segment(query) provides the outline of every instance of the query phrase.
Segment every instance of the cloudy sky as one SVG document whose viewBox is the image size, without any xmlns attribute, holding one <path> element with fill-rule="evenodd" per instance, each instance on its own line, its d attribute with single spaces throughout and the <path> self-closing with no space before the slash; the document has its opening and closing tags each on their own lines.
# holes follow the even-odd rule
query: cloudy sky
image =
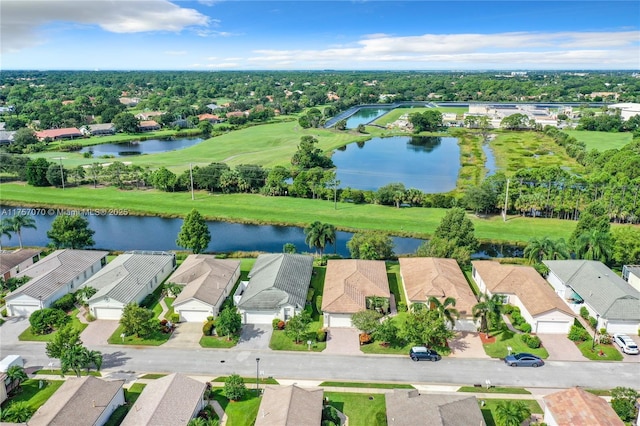
<svg viewBox="0 0 640 426">
<path fill-rule="evenodd" d="M 350 1 L 274 1 L 210 0 L 188 1 L 149 0 L 1 0 L 0 5 L 1 69 L 221 70 L 314 69 L 359 70 L 387 69 L 391 70 L 576 69 L 640 69 L 640 2 L 634 0 L 580 1 L 393 1 L 360 0 Z"/>
</svg>

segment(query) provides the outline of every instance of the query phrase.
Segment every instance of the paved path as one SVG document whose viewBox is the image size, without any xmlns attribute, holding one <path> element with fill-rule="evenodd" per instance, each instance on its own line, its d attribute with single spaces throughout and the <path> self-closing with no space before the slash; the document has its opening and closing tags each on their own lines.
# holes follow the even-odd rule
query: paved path
<svg viewBox="0 0 640 426">
<path fill-rule="evenodd" d="M 88 347 L 107 345 L 109 337 L 115 332 L 119 325 L 119 321 L 115 320 L 94 320 L 96 321 L 88 322 L 87 328 L 81 333 L 80 337 L 84 345 Z"/>
<path fill-rule="evenodd" d="M 169 307 L 166 304 L 164 300 L 164 297 L 161 297 L 160 300 L 160 304 L 162 308 L 162 311 L 160 315 L 159 314 L 159 319 L 164 319 L 169 311 Z"/>
<path fill-rule="evenodd" d="M 362 355 L 359 343 L 359 331 L 354 328 L 329 328 L 327 331 L 327 345 L 323 353 L 328 354 L 353 355 Z"/>
<path fill-rule="evenodd" d="M 241 351 L 250 350 L 270 350 L 269 345 L 273 330 L 273 326 L 266 324 L 247 324 L 243 326 L 238 343 L 233 349 Z"/>
<path fill-rule="evenodd" d="M 203 323 L 184 322 L 176 325 L 171 337 L 167 342 L 162 345 L 162 347 L 190 348 L 201 349 L 199 342 L 203 334 L 202 331 Z"/>
</svg>

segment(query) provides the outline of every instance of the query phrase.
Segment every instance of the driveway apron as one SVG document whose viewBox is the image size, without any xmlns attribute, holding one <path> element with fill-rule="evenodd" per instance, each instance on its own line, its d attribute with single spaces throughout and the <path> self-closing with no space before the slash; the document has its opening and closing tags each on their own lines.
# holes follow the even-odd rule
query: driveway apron
<svg viewBox="0 0 640 426">
<path fill-rule="evenodd" d="M 327 335 L 327 345 L 323 353 L 331 354 L 352 355 L 361 355 L 362 353 L 359 346 L 359 331 L 354 328 L 329 328 Z"/>
</svg>

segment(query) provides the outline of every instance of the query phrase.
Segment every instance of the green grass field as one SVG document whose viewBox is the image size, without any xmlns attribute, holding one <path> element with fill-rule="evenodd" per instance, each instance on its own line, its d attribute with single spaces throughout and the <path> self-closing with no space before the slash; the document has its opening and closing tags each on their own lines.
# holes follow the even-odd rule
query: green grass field
<svg viewBox="0 0 640 426">
<path fill-rule="evenodd" d="M 13 402 L 26 401 L 35 411 L 46 402 L 65 381 L 59 380 L 43 380 L 44 386 L 40 389 L 40 379 L 29 379 L 21 384 L 21 390 L 7 400 L 2 404 L 2 408 L 5 409 Z"/>
<path fill-rule="evenodd" d="M 498 405 L 501 401 L 510 401 L 507 399 L 485 399 L 484 402 L 484 406 L 481 405 L 481 410 L 482 414 L 487 426 L 496 426 L 495 413 L 496 415 L 496 409 Z M 516 401 L 521 401 L 525 403 L 533 415 L 534 414 L 542 414 L 543 411 L 539 404 L 534 400 L 513 400 Z M 483 402 L 478 401 L 479 405 Z"/>
<path fill-rule="evenodd" d="M 383 127 L 395 121 L 405 114 L 422 113 L 428 110 L 432 110 L 434 109 L 443 113 L 455 113 L 461 116 L 468 111 L 468 107 L 440 107 L 436 108 L 416 107 L 411 108 L 397 108 L 389 112 L 383 116 L 375 120 L 372 124 L 383 126 Z"/>
<path fill-rule="evenodd" d="M 330 392 L 325 392 L 324 396 L 329 399 L 329 404 L 345 414 L 349 419 L 349 426 L 382 426 L 387 424 L 385 395 L 380 394 L 338 393 Z"/>
<path fill-rule="evenodd" d="M 587 151 L 594 149 L 600 151 L 604 151 L 610 149 L 618 149 L 632 142 L 632 133 L 630 132 L 619 133 L 590 131 L 570 130 L 563 130 L 563 132 L 576 138 L 577 140 L 585 143 Z"/>
</svg>

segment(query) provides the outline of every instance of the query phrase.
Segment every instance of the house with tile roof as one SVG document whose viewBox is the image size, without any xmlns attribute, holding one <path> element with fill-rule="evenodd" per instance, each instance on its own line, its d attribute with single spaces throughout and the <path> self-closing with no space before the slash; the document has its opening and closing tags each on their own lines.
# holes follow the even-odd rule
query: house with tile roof
<svg viewBox="0 0 640 426">
<path fill-rule="evenodd" d="M 393 391 L 385 394 L 386 403 L 387 425 L 393 426 L 437 425 L 444 426 L 472 425 L 482 426 L 486 425 L 475 396 L 470 396 L 450 394 L 421 394 L 416 390 L 394 389 Z"/>
<path fill-rule="evenodd" d="M 319 426 L 322 422 L 323 396 L 323 390 L 319 388 L 309 389 L 305 389 L 296 385 L 284 386 L 273 386 L 267 385 L 264 391 L 254 426 Z"/>
<path fill-rule="evenodd" d="M 437 258 L 430 257 L 426 258 L 417 257 L 413 258 L 399 258 L 401 278 L 406 299 L 410 305 L 418 303 L 427 305 L 428 298 L 435 297 L 442 303 L 450 296 L 456 300 L 455 308 L 461 316 L 455 323 L 454 329 L 474 332 L 478 329 L 472 314 L 473 306 L 477 305 L 477 300 L 458 264 L 455 259 Z"/>
<path fill-rule="evenodd" d="M 206 384 L 179 373 L 175 373 L 149 382 L 131 408 L 120 426 L 140 426 L 144 425 L 173 426 L 185 426 L 207 405 L 204 396 Z"/>
<path fill-rule="evenodd" d="M 166 252 L 128 252 L 117 257 L 98 273 L 86 282 L 85 286 L 94 288 L 98 290 L 88 301 L 89 309 L 92 315 L 98 319 L 119 320 L 126 305 L 133 303 L 141 303 L 145 297 L 157 289 L 171 273 L 176 265 L 175 254 Z"/>
<path fill-rule="evenodd" d="M 105 424 L 111 415 L 117 408 L 125 403 L 123 388 L 124 380 L 107 381 L 93 376 L 79 377 L 69 377 L 62 385 L 33 415 L 27 424 L 35 426 L 66 426 L 70 425 L 79 426 L 101 426 Z"/>
<path fill-rule="evenodd" d="M 4 251 L 0 252 L 0 276 L 7 280 L 38 261 L 40 259 L 41 249 L 26 249 L 24 248 L 12 251 Z"/>
<path fill-rule="evenodd" d="M 577 425 L 592 426 L 623 426 L 624 424 L 606 400 L 598 396 L 592 394 L 578 387 L 564 390 L 543 397 L 545 407 L 544 412 L 544 422 L 550 426 L 573 426 Z"/>
<path fill-rule="evenodd" d="M 248 282 L 242 281 L 234 294 L 234 302 L 242 315 L 244 324 L 271 324 L 273 319 L 278 318 L 285 320 L 301 312 L 304 308 L 313 270 L 313 257 L 306 255 L 281 253 L 281 254 L 260 254 L 250 272 Z"/>
<path fill-rule="evenodd" d="M 145 121 L 140 121 L 138 125 L 138 130 L 143 132 L 146 131 L 151 131 L 158 130 L 162 127 L 156 121 L 152 120 L 143 120 Z"/>
<path fill-rule="evenodd" d="M 546 260 L 542 262 L 550 269 L 547 280 L 553 287 L 559 296 L 569 308 L 578 313 L 583 306 L 587 308 L 591 316 L 599 318 L 597 328 L 606 328 L 608 333 L 621 333 L 636 334 L 640 326 L 640 292 L 601 262 L 586 260 Z"/>
<path fill-rule="evenodd" d="M 37 310 L 48 307 L 62 296 L 77 291 L 87 280 L 101 269 L 106 263 L 107 251 L 63 249 L 55 251 L 38 262 L 18 273 L 16 277 L 31 277 L 28 282 L 5 297 L 6 305 L 9 316 L 29 316 Z"/>
<path fill-rule="evenodd" d="M 532 327 L 532 333 L 559 334 L 567 334 L 574 322 L 575 315 L 572 311 L 533 267 L 504 264 L 494 261 L 472 261 L 472 276 L 481 291 L 491 295 L 498 294 L 503 297 L 503 303 L 507 303 L 518 307 L 523 317 Z"/>
<path fill-rule="evenodd" d="M 203 322 L 210 316 L 217 316 L 223 302 L 231 293 L 235 284 L 240 276 L 240 261 L 229 259 L 217 259 L 212 255 L 195 254 L 188 256 L 167 280 L 168 283 L 173 283 L 184 286 L 174 301 L 173 306 L 176 313 L 180 315 L 180 321 L 193 322 Z"/>
<path fill-rule="evenodd" d="M 82 133 L 79 129 L 75 128 L 70 128 L 50 129 L 36 132 L 35 135 L 40 141 L 44 141 L 46 139 L 54 140 L 71 139 L 84 137 Z"/>
<path fill-rule="evenodd" d="M 384 261 L 372 260 L 346 259 L 342 260 L 328 260 L 322 301 L 323 321 L 325 327 L 352 327 L 351 320 L 352 315 L 368 308 L 367 299 L 374 297 L 380 297 L 389 301 L 391 295 Z"/>
<path fill-rule="evenodd" d="M 98 124 L 92 124 L 84 126 L 80 129 L 83 134 L 90 136 L 112 135 L 116 133 L 116 129 L 114 123 L 102 123 Z"/>
<path fill-rule="evenodd" d="M 219 116 L 217 115 L 212 114 L 208 113 L 204 113 L 197 116 L 200 122 L 201 121 L 208 121 L 213 124 L 219 123 L 221 120 Z"/>
</svg>

